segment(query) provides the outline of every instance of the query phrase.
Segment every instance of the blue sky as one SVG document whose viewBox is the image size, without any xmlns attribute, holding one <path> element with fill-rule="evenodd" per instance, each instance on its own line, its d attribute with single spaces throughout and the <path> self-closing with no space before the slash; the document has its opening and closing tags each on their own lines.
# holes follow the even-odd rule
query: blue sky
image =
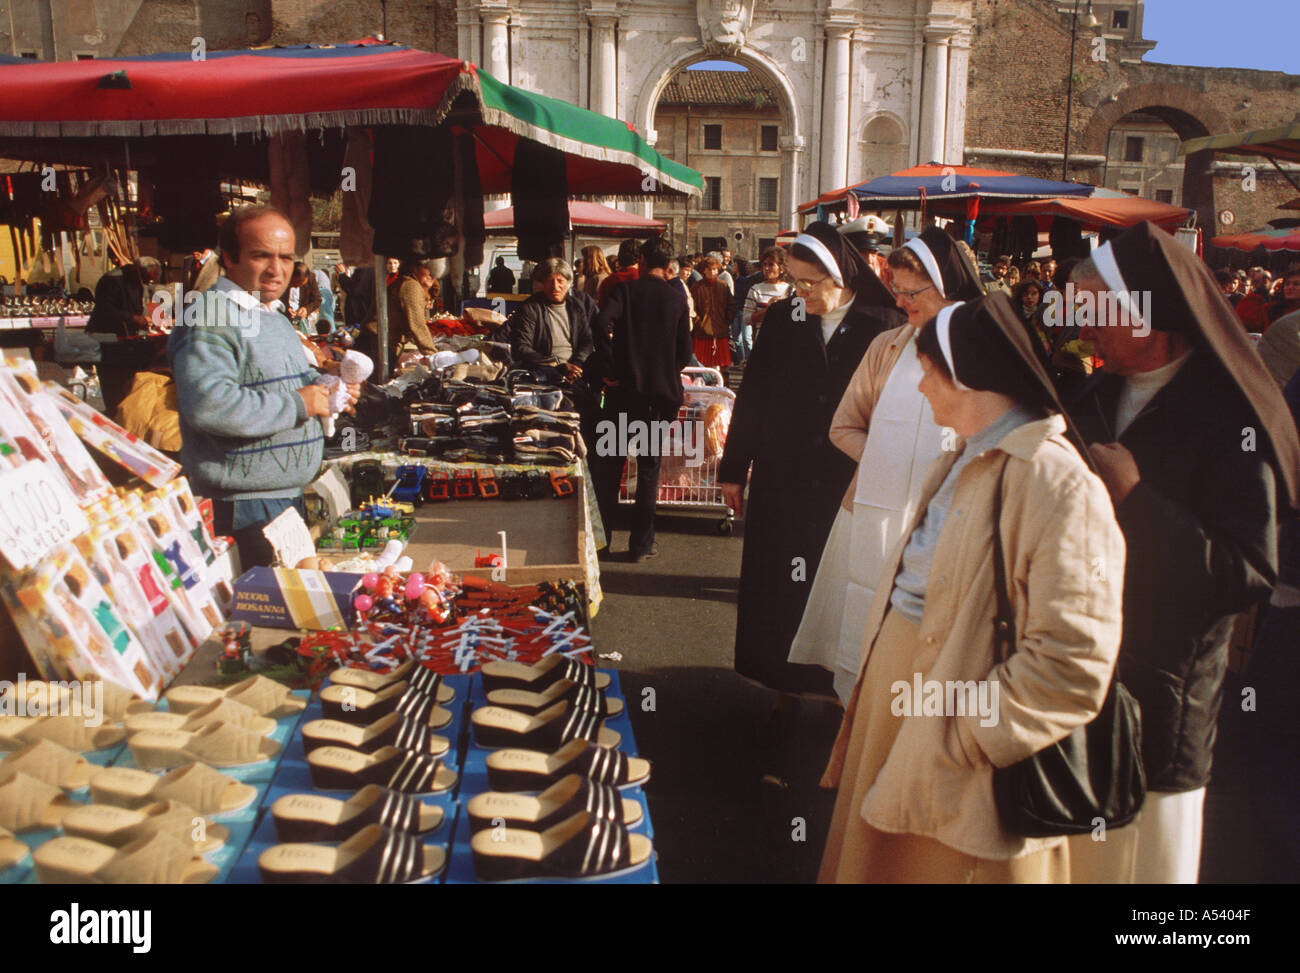
<svg viewBox="0 0 1300 973">
<path fill-rule="evenodd" d="M 1250 68 L 1300 73 L 1300 2 L 1296 0 L 1237 0 L 1233 4 L 1220 0 L 1146 0 L 1143 27 L 1144 36 L 1159 42 L 1145 60 L 1163 63 L 1205 66 Z"/>
<path fill-rule="evenodd" d="M 1143 30 L 1145 36 L 1159 42 L 1146 60 L 1161 63 L 1221 67 L 1237 67 L 1300 73 L 1300 0 L 1236 0 L 1232 4 L 1221 0 L 1146 0 Z M 691 66 L 695 69 L 745 70 L 739 66 L 725 61 L 705 61 Z"/>
</svg>

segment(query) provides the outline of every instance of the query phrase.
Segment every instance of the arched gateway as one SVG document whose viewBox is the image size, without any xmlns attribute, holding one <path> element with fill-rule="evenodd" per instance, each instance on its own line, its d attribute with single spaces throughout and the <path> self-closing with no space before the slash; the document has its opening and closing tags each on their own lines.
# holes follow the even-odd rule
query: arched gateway
<svg viewBox="0 0 1300 973">
<path fill-rule="evenodd" d="M 779 102 L 781 167 L 780 208 L 783 223 L 793 223 L 796 203 L 854 180 L 882 174 L 863 172 L 863 133 L 874 118 L 893 117 L 906 137 L 900 152 L 906 161 L 962 163 L 972 12 L 971 0 L 819 0 L 800 6 L 768 0 L 664 0 L 654 3 L 624 0 L 458 0 L 459 53 L 518 85 L 626 120 L 652 140 L 654 111 L 663 89 L 680 69 L 708 57 L 729 57 L 757 73 Z"/>
</svg>

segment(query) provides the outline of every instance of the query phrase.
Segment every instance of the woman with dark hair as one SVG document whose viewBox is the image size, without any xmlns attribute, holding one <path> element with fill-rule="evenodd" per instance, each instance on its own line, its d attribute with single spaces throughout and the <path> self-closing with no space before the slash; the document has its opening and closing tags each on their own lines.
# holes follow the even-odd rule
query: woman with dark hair
<svg viewBox="0 0 1300 973">
<path fill-rule="evenodd" d="M 1053 351 L 1052 341 L 1043 328 L 1043 286 L 1037 278 L 1028 278 L 1020 283 L 1012 292 L 1012 301 L 1027 331 L 1034 339 L 1044 362 L 1049 361 Z"/>
<path fill-rule="evenodd" d="M 742 327 L 751 335 L 745 343 L 751 348 L 769 305 L 788 296 L 792 286 L 786 279 L 786 256 L 784 250 L 772 246 L 761 255 L 760 264 L 762 279 L 751 285 L 746 293 L 742 310 Z"/>
<path fill-rule="evenodd" d="M 788 272 L 794 279 L 794 294 L 769 305 L 739 392 L 717 477 L 725 500 L 746 523 L 739 596 L 735 655 L 737 672 L 779 693 L 831 696 L 831 675 L 815 666 L 790 664 L 787 658 L 839 501 L 853 474 L 853 462 L 834 447 L 828 436 L 832 414 L 871 340 L 903 322 L 890 294 L 854 248 L 829 224 L 819 221 L 808 226 L 789 249 Z M 776 712 L 789 712 L 793 699 L 781 698 Z M 742 502 L 747 479 L 749 484 L 748 507 Z"/>
<path fill-rule="evenodd" d="M 840 788 L 819 879 L 824 882 L 1069 882 L 1071 846 L 1064 837 L 1026 838 L 1005 829 L 993 797 L 992 773 L 1037 753 L 1097 716 L 1108 689 L 1120 644 L 1124 545 L 1105 486 L 1089 467 L 1081 441 L 1067 420 L 1008 297 L 996 292 L 972 303 L 946 307 L 918 333 L 916 347 L 923 374 L 920 385 L 938 423 L 964 437 L 934 463 L 927 475 L 921 503 L 881 575 L 865 632 L 864 658 L 822 785 Z M 999 665 L 994 662 L 994 543 L 1004 552 L 1015 648 Z M 931 706 L 934 685 L 945 704 Z"/>
<path fill-rule="evenodd" d="M 830 441 L 859 466 L 840 503 L 789 658 L 792 663 L 815 663 L 832 671 L 837 697 L 846 702 L 856 679 L 861 661 L 862 637 L 874 593 L 885 560 L 917 506 L 925 472 L 941 450 L 941 431 L 917 386 L 921 373 L 913 339 L 923 324 L 949 304 L 978 297 L 982 290 L 977 266 L 942 229 L 930 228 L 888 256 L 892 291 L 899 308 L 908 315 L 905 324 L 875 338 L 849 384 L 831 421 Z"/>
<path fill-rule="evenodd" d="M 1300 261 L 1288 266 L 1282 279 L 1280 291 L 1272 303 L 1267 307 L 1267 316 L 1269 325 L 1286 315 L 1300 310 Z"/>
</svg>

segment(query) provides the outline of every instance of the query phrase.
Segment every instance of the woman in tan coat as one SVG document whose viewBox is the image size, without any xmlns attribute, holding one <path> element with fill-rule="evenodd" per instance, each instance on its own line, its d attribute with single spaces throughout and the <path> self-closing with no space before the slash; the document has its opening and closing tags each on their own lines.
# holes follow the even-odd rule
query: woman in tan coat
<svg viewBox="0 0 1300 973">
<path fill-rule="evenodd" d="M 1119 646 L 1124 546 L 1105 487 L 1089 468 L 1004 293 L 995 293 L 975 302 L 943 309 L 916 339 L 924 374 L 920 384 L 939 423 L 965 437 L 938 458 L 926 478 L 920 508 L 891 555 L 868 618 L 863 664 L 822 784 L 840 788 L 819 879 L 824 882 L 1070 882 L 1071 872 L 1066 838 L 1022 839 L 1003 829 L 993 800 L 992 769 L 1013 765 L 1095 717 L 1109 685 Z M 994 667 L 993 504 L 996 489 L 1002 489 L 1004 510 L 999 530 L 1016 624 L 1016 650 Z"/>
</svg>

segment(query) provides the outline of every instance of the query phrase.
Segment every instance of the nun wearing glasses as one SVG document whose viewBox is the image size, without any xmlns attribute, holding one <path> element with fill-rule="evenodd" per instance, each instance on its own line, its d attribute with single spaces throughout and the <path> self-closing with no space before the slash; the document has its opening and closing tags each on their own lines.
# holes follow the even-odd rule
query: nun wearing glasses
<svg viewBox="0 0 1300 973">
<path fill-rule="evenodd" d="M 739 391 L 718 476 L 725 500 L 745 523 L 735 650 L 735 669 L 746 678 L 781 694 L 759 736 L 773 743 L 799 696 L 832 698 L 831 674 L 819 666 L 791 664 L 787 659 L 839 502 L 853 476 L 854 462 L 831 443 L 828 433 L 834 411 L 873 338 L 904 323 L 893 297 L 855 248 L 827 222 L 811 223 L 789 248 L 788 271 L 795 284 L 792 295 L 769 306 Z"/>
<path fill-rule="evenodd" d="M 858 673 L 868 612 L 886 559 L 917 507 L 923 477 L 943 447 L 942 432 L 918 386 L 922 372 L 914 341 L 921 327 L 944 307 L 983 295 L 977 266 L 941 228 L 929 228 L 889 255 L 890 289 L 907 322 L 878 336 L 867 350 L 832 418 L 828 439 L 855 464 L 857 471 L 842 497 L 788 661 L 818 665 L 832 672 L 834 691 L 841 702 L 847 701 Z"/>
</svg>

